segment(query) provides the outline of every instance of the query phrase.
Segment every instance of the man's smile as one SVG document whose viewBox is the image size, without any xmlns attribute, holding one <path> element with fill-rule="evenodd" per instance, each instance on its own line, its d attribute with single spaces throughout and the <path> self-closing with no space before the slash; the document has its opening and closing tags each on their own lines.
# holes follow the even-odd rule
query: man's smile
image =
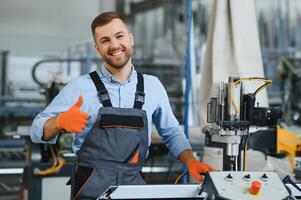
<svg viewBox="0 0 301 200">
<path fill-rule="evenodd" d="M 111 56 L 116 56 L 121 54 L 125 51 L 121 50 L 117 50 L 119 51 L 116 51 L 112 53 L 111 52 Z"/>
</svg>

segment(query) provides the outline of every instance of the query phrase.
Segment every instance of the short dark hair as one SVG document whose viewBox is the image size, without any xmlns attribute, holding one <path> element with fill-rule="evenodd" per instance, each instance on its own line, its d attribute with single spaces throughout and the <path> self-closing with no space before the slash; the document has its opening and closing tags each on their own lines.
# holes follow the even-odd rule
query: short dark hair
<svg viewBox="0 0 301 200">
<path fill-rule="evenodd" d="M 127 25 L 127 24 L 123 16 L 119 13 L 115 11 L 109 11 L 111 12 L 106 12 L 102 13 L 95 17 L 91 25 L 91 30 L 94 37 L 96 27 L 103 26 L 109 23 L 114 19 L 116 18 L 121 20 L 123 23 Z"/>
</svg>

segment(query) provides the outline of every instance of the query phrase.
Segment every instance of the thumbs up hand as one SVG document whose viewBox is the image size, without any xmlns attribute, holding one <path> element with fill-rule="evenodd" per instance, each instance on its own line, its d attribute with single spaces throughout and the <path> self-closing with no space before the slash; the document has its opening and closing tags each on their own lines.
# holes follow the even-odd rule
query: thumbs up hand
<svg viewBox="0 0 301 200">
<path fill-rule="evenodd" d="M 67 131 L 71 132 L 78 133 L 82 132 L 86 125 L 88 121 L 88 114 L 80 111 L 80 108 L 83 102 L 83 98 L 84 97 L 80 96 L 75 104 L 67 111 L 59 114 L 57 118 L 57 127 L 61 129 L 65 129 Z"/>
</svg>

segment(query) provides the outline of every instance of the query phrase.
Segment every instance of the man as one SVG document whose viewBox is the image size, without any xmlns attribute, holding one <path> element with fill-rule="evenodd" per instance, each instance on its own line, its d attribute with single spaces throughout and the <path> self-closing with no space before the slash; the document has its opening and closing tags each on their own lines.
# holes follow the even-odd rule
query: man
<svg viewBox="0 0 301 200">
<path fill-rule="evenodd" d="M 75 173 L 72 179 L 72 199 L 95 198 L 101 194 L 111 185 L 130 184 L 145 184 L 139 173 L 147 156 L 150 143 L 150 137 L 152 121 L 156 126 L 158 132 L 175 157 L 179 158 L 188 167 L 190 174 L 198 180 L 202 178 L 200 174 L 214 169 L 204 163 L 198 162 L 193 155 L 188 141 L 179 128 L 179 124 L 172 112 L 165 89 L 156 77 L 137 73 L 132 65 L 131 58 L 133 51 L 134 39 L 121 15 L 115 12 L 107 12 L 101 14 L 94 19 L 91 26 L 96 49 L 104 61 L 98 72 L 94 72 L 80 77 L 70 82 L 55 98 L 46 109 L 39 114 L 34 120 L 30 134 L 33 142 L 42 142 L 55 143 L 57 136 L 62 130 L 77 133 L 73 145 L 73 150 L 78 156 Z"/>
</svg>

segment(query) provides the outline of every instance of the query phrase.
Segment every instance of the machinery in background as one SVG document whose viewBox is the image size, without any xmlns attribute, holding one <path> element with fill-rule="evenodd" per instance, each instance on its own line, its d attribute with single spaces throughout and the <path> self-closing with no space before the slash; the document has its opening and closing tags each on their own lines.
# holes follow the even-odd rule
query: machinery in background
<svg viewBox="0 0 301 200">
<path fill-rule="evenodd" d="M 0 140 L 0 196 L 0 200 L 5 200 L 16 199 L 16 194 L 18 194 L 20 187 L 19 188 L 20 177 L 23 171 L 25 164 L 25 160 L 26 154 L 24 153 L 26 148 L 26 143 L 24 138 L 19 139 L 10 139 Z"/>
<path fill-rule="evenodd" d="M 21 193 L 22 198 L 33 200 L 44 199 L 42 200 L 58 198 L 63 199 L 68 199 L 70 194 L 70 190 L 68 186 L 64 187 L 54 187 L 57 185 L 65 185 L 69 179 L 73 170 L 73 166 L 76 156 L 72 152 L 72 144 L 74 136 L 72 133 L 66 133 L 62 134 L 59 134 L 56 144 L 33 144 L 29 137 L 27 141 L 29 155 L 26 160 L 27 162 L 23 175 L 23 185 Z M 48 60 L 43 60 L 36 63 L 32 69 L 32 75 L 33 79 L 41 88 L 41 92 L 45 97 L 47 106 L 70 80 L 70 78 L 61 76 L 57 74 L 52 74 L 52 80 L 49 82 L 43 82 L 38 79 L 36 73 L 38 68 L 42 66 L 46 63 L 80 63 L 80 66 L 84 66 L 87 59 L 52 59 Z M 49 188 L 55 188 L 52 193 L 51 193 Z"/>
<path fill-rule="evenodd" d="M 284 116 L 283 118 L 285 123 L 289 125 L 295 125 L 300 127 L 301 125 L 301 69 L 301 59 L 294 59 L 282 58 L 279 65 L 280 68 L 279 71 L 281 78 L 281 87 L 283 104 Z"/>
<path fill-rule="evenodd" d="M 249 135 L 249 127 L 253 125 L 258 126 L 275 126 L 279 118 L 281 118 L 282 113 L 280 108 L 259 107 L 255 107 L 256 95 L 262 90 L 272 84 L 272 81 L 262 78 L 241 78 L 229 77 L 228 83 L 221 82 L 213 87 L 212 96 L 207 107 L 207 120 L 210 125 L 206 129 L 210 142 L 224 144 L 223 159 L 223 170 L 230 171 L 237 171 L 242 170 L 241 163 L 241 150 L 245 150 L 247 145 L 247 139 Z M 246 93 L 244 87 L 243 81 L 261 81 L 265 83 L 252 93 Z"/>
<path fill-rule="evenodd" d="M 223 168 L 224 172 L 210 172 L 205 175 L 205 179 L 203 184 L 202 191 L 206 191 L 208 199 L 290 199 L 292 195 L 291 190 L 284 185 L 285 179 L 282 183 L 279 177 L 275 172 L 257 172 L 245 171 L 246 165 L 246 154 L 248 143 L 249 131 L 250 126 L 263 127 L 269 127 L 268 131 L 270 135 L 278 136 L 276 125 L 282 116 L 282 108 L 262 107 L 255 106 L 256 96 L 260 91 L 272 84 L 272 81 L 262 78 L 241 78 L 229 77 L 228 83 L 221 82 L 213 88 L 213 93 L 207 108 L 207 120 L 210 125 L 207 131 L 212 143 L 221 143 L 224 149 L 223 154 Z M 243 81 L 262 81 L 265 83 L 252 93 L 246 93 L 244 88 Z M 299 192 L 301 189 L 291 181 Z M 243 162 L 241 153 L 242 149 L 244 151 Z M 276 140 L 271 140 L 275 143 Z"/>
<path fill-rule="evenodd" d="M 277 153 L 284 153 L 290 156 L 291 160 L 291 168 L 295 173 L 297 179 L 301 179 L 301 59 L 294 59 L 282 58 L 280 64 L 281 86 L 283 106 L 284 113 L 283 122 L 278 125 L 277 130 Z"/>
<path fill-rule="evenodd" d="M 75 156 L 69 153 L 63 153 L 57 144 L 53 145 L 47 144 L 33 144 L 29 139 L 27 142 L 28 150 L 27 154 L 29 155 L 26 160 L 26 165 L 23 173 L 21 190 L 19 196 L 23 199 L 37 200 L 40 199 L 44 200 L 51 199 L 68 199 L 70 194 L 70 190 L 66 184 L 70 177 L 71 173 L 73 169 L 73 164 L 75 161 Z M 61 187 L 57 187 L 58 184 Z"/>
<path fill-rule="evenodd" d="M 283 57 L 277 54 L 270 58 L 269 63 L 274 63 L 266 66 L 274 68 L 274 71 L 267 74 L 275 74 L 274 80 L 280 78 L 270 92 L 271 104 L 281 107 L 283 112 L 283 117 L 278 121 L 277 127 L 271 126 L 265 127 L 261 129 L 257 129 L 246 137 L 247 136 L 242 137 L 244 142 L 247 137 L 247 148 L 263 152 L 266 155 L 278 158 L 283 158 L 289 155 L 291 167 L 290 171 L 294 173 L 297 180 L 301 180 L 301 105 L 301 59 L 290 56 Z M 211 136 L 207 134 L 206 137 L 207 146 L 225 148 L 220 143 L 216 143 L 211 140 Z M 279 64 L 277 72 L 276 67 L 275 63 Z"/>
<path fill-rule="evenodd" d="M 223 154 L 223 172 L 210 172 L 206 174 L 202 189 L 201 191 L 206 191 L 208 199 L 229 199 L 233 200 L 246 199 L 290 199 L 292 193 L 286 187 L 275 172 L 259 172 L 245 171 L 246 167 L 246 155 L 250 126 L 263 127 L 269 127 L 273 129 L 274 135 L 276 135 L 276 126 L 279 120 L 282 116 L 282 112 L 281 108 L 271 107 L 260 107 L 255 105 L 256 100 L 256 96 L 259 92 L 272 84 L 272 81 L 267 79 L 254 77 L 250 78 L 243 78 L 229 77 L 228 83 L 221 82 L 213 88 L 212 96 L 207 108 L 207 120 L 210 124 L 207 130 L 207 134 L 213 143 L 221 143 L 224 149 Z M 264 83 L 253 93 L 246 92 L 244 81 L 260 81 Z M 243 149 L 245 155 L 240 155 Z"/>
<path fill-rule="evenodd" d="M 0 88 L 0 92 L 1 96 L 4 96 L 6 92 L 7 88 L 6 89 L 7 83 L 6 85 L 7 81 L 7 76 L 6 78 L 7 70 L 7 64 L 8 58 L 7 60 L 9 52 L 7 51 L 0 51 L 0 81 L 1 85 Z"/>
</svg>

